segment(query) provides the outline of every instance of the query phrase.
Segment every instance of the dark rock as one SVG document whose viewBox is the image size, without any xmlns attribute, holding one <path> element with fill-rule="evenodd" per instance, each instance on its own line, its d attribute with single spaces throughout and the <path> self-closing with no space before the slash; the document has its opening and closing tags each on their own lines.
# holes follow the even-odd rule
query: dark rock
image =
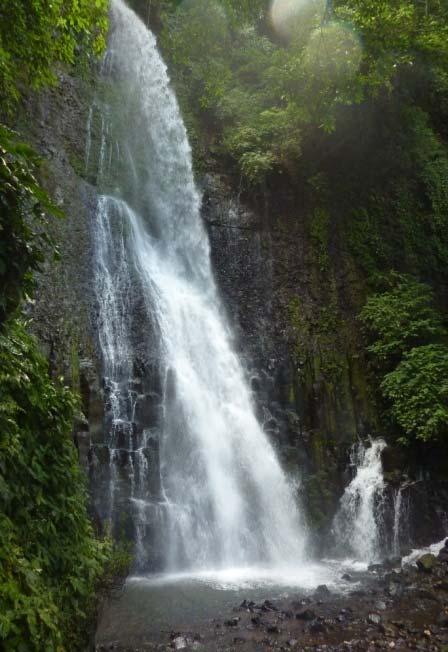
<svg viewBox="0 0 448 652">
<path fill-rule="evenodd" d="M 269 600 L 265 600 L 261 608 L 263 611 L 268 612 L 278 611 L 278 608 Z"/>
<path fill-rule="evenodd" d="M 424 599 L 433 601 L 438 602 L 440 602 L 440 600 L 436 594 L 432 591 L 428 589 L 423 588 L 419 588 L 417 592 L 418 597 Z"/>
<path fill-rule="evenodd" d="M 239 617 L 235 617 L 228 620 L 226 620 L 224 624 L 229 627 L 235 627 L 239 625 L 240 619 Z"/>
<path fill-rule="evenodd" d="M 350 582 L 354 581 L 352 576 L 348 573 L 344 573 L 346 574 L 343 574 L 341 579 L 345 581 Z"/>
<path fill-rule="evenodd" d="M 309 627 L 309 631 L 314 634 L 326 633 L 327 629 L 326 625 L 322 622 L 318 620 L 315 620 Z"/>
<path fill-rule="evenodd" d="M 416 563 L 418 568 L 421 572 L 430 573 L 432 572 L 437 562 L 435 555 L 431 554 L 432 553 L 428 553 L 423 555 L 418 559 Z"/>
<path fill-rule="evenodd" d="M 324 598 L 327 598 L 332 594 L 326 585 L 319 585 L 316 589 L 314 593 L 314 597 L 316 600 L 320 600 Z"/>
<path fill-rule="evenodd" d="M 253 616 L 251 619 L 252 624 L 256 626 L 260 626 L 262 624 L 262 620 L 261 620 L 260 616 L 256 615 L 257 616 Z"/>
<path fill-rule="evenodd" d="M 382 571 L 384 570 L 384 566 L 383 565 L 378 563 L 373 563 L 375 564 L 370 564 L 368 567 L 368 571 L 371 572 L 377 573 Z"/>
<path fill-rule="evenodd" d="M 384 478 L 385 482 L 396 487 L 397 487 L 401 484 L 404 479 L 402 472 L 398 469 L 388 472 L 384 473 Z"/>
<path fill-rule="evenodd" d="M 448 614 L 446 611 L 442 611 L 437 618 L 437 625 L 443 628 L 448 628 Z"/>
<path fill-rule="evenodd" d="M 398 557 L 393 557 L 386 559 L 383 563 L 383 567 L 386 569 L 391 570 L 401 568 L 401 561 L 402 561 L 401 557 L 396 556 Z"/>
<path fill-rule="evenodd" d="M 448 563 L 448 548 L 444 547 L 439 553 L 438 556 L 438 560 L 445 563 Z"/>
<path fill-rule="evenodd" d="M 301 620 L 307 621 L 311 621 L 315 619 L 316 615 L 314 611 L 310 609 L 307 609 L 303 611 L 296 614 L 296 619 Z"/>
<path fill-rule="evenodd" d="M 267 632 L 273 634 L 280 634 L 281 632 L 280 628 L 276 625 L 272 624 L 270 625 L 268 625 L 266 629 Z"/>
<path fill-rule="evenodd" d="M 405 448 L 404 450 L 402 447 L 395 447 L 388 445 L 382 450 L 381 455 L 381 460 L 384 473 L 390 473 L 399 470 L 401 473 L 404 467 L 405 468 L 407 461 Z"/>
</svg>

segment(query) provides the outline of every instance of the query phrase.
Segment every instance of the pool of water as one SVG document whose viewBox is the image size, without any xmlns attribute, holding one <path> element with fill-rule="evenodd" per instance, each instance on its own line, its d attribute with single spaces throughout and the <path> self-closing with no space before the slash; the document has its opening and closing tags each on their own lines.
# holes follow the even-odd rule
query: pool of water
<svg viewBox="0 0 448 652">
<path fill-rule="evenodd" d="M 342 575 L 348 572 L 361 581 L 366 564 L 350 561 L 325 560 L 319 563 L 308 563 L 296 568 L 267 569 L 263 568 L 234 568 L 226 570 L 130 577 L 119 595 L 113 596 L 104 607 L 97 632 L 97 644 L 137 645 L 166 639 L 167 632 L 176 631 L 191 631 L 207 624 L 212 624 L 214 619 L 230 617 L 233 608 L 239 605 L 244 599 L 259 602 L 310 594 L 318 585 L 325 584 L 333 592 L 345 592 L 355 588 L 356 582 L 347 582 L 341 579 Z"/>
</svg>

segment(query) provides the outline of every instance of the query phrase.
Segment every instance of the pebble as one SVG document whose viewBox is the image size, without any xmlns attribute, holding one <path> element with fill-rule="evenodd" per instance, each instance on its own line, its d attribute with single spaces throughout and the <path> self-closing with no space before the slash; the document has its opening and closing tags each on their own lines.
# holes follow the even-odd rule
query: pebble
<svg viewBox="0 0 448 652">
<path fill-rule="evenodd" d="M 385 602 L 380 600 L 375 603 L 375 609 L 381 611 L 385 611 L 387 608 L 387 606 Z"/>
<path fill-rule="evenodd" d="M 235 617 L 225 621 L 225 625 L 230 627 L 234 627 L 238 626 L 240 619 L 239 617 Z"/>
</svg>

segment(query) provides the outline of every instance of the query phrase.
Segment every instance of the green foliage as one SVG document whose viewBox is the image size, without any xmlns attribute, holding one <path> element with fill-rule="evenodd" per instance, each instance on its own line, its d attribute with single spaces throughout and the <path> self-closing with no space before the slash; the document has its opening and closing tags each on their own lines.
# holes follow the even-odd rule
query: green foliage
<svg viewBox="0 0 448 652">
<path fill-rule="evenodd" d="M 44 252 L 50 245 L 47 229 L 47 213 L 60 214 L 39 185 L 34 175 L 38 160 L 31 148 L 18 140 L 17 135 L 0 124 L 0 327 L 7 316 L 17 307 L 22 297 L 32 289 L 32 272 L 40 268 L 44 258 Z"/>
<path fill-rule="evenodd" d="M 416 2 L 412 0 L 364 0 L 360 3 L 356 0 L 335 0 L 335 15 L 340 19 L 352 24 L 362 34 L 364 49 L 364 60 L 361 73 L 363 81 L 370 92 L 377 92 L 383 87 L 393 88 L 394 79 L 401 67 L 412 66 L 421 61 L 430 62 L 437 65 L 448 63 L 448 22 L 448 8 L 443 0 L 432 2 Z"/>
<path fill-rule="evenodd" d="M 330 262 L 328 250 L 329 244 L 329 238 L 330 216 L 327 210 L 317 208 L 314 212 L 311 220 L 310 233 L 316 261 L 321 272 L 325 272 L 328 271 Z"/>
<path fill-rule="evenodd" d="M 434 307 L 433 303 L 434 299 L 432 290 L 428 285 L 418 282 L 408 276 L 394 273 L 389 276 L 387 280 L 390 287 L 386 292 L 370 295 L 361 313 L 361 319 L 374 337 L 374 343 L 368 347 L 368 351 L 373 354 L 383 368 L 390 363 L 396 362 L 402 355 L 413 347 L 432 340 L 443 335 L 445 333 L 441 317 Z"/>
<path fill-rule="evenodd" d="M 330 134 L 337 131 L 343 107 L 378 101 L 387 92 L 401 95 L 401 79 L 406 78 L 408 86 L 420 85 L 423 74 L 429 92 L 448 95 L 448 11 L 443 2 L 433 2 L 426 10 L 413 0 L 375 1 L 336 0 L 331 11 L 320 0 L 304 3 L 299 15 L 287 21 L 286 32 L 271 20 L 268 1 L 204 0 L 189 0 L 164 6 L 164 27 L 161 37 L 162 45 L 173 66 L 174 79 L 185 112 L 193 114 L 214 131 L 224 154 L 231 154 L 249 185 L 262 184 L 273 171 L 287 171 L 293 176 L 297 176 L 305 145 L 310 146 L 318 137 L 315 133 Z M 424 103 L 421 94 L 416 104 Z"/>
<path fill-rule="evenodd" d="M 351 251 L 373 285 L 384 270 L 396 268 L 425 277 L 431 277 L 438 283 L 443 282 L 448 266 L 448 243 L 446 237 L 448 226 L 447 182 L 448 174 L 448 152 L 446 146 L 427 113 L 420 108 L 405 106 L 397 99 L 383 104 L 380 127 L 377 112 L 364 116 L 359 126 L 359 144 L 352 149 L 352 155 L 341 161 L 341 172 L 336 176 L 333 187 L 336 194 L 339 187 L 344 189 L 339 198 L 346 210 L 345 236 Z"/>
<path fill-rule="evenodd" d="M 71 434 L 76 399 L 68 389 L 51 381 L 48 374 L 48 365 L 37 349 L 37 342 L 27 334 L 23 324 L 17 321 L 8 323 L 6 331 L 0 337 L 0 648 L 6 651 L 53 651 L 74 650 L 86 629 L 86 619 L 92 604 L 95 584 L 110 553 L 109 542 L 101 543 L 95 540 L 86 512 L 86 496 L 83 479 Z"/>
<path fill-rule="evenodd" d="M 4 108 L 11 108 L 19 98 L 22 91 L 28 88 L 39 89 L 56 81 L 54 66 L 58 62 L 71 64 L 82 63 L 87 60 L 91 53 L 97 55 L 103 51 L 105 44 L 105 34 L 107 30 L 107 0 L 35 0 L 28 2 L 21 0 L 0 0 L 0 105 Z"/>
<path fill-rule="evenodd" d="M 402 432 L 401 441 L 408 442 L 413 439 L 428 441 L 448 435 L 448 347 L 446 343 L 447 334 L 441 316 L 433 306 L 433 294 L 429 286 L 404 275 L 391 274 L 388 280 L 390 288 L 386 291 L 369 297 L 360 316 L 374 342 L 367 348 L 374 358 L 379 376 L 379 387 L 386 402 L 389 415 Z"/>
<path fill-rule="evenodd" d="M 112 554 L 110 541 L 96 541 L 87 515 L 85 483 L 71 436 L 76 399 L 68 389 L 50 380 L 48 364 L 38 351 L 37 342 L 27 334 L 24 324 L 10 317 L 32 288 L 32 275 L 43 263 L 45 254 L 54 249 L 48 234 L 47 216 L 60 214 L 36 180 L 37 155 L 13 132 L 0 124 L 0 648 L 6 652 L 62 652 L 76 649 L 84 640 L 95 597 L 95 586 Z M 81 64 L 102 51 L 107 23 L 107 0 L 65 0 L 14 2 L 0 1 L 0 100 L 3 113 L 10 113 L 23 92 L 55 82 L 55 65 L 59 63 Z"/>
<path fill-rule="evenodd" d="M 444 345 L 431 344 L 414 348 L 406 353 L 396 369 L 385 376 L 381 384 L 383 395 L 391 402 L 391 415 L 406 435 L 402 439 L 405 443 L 410 436 L 423 441 L 434 440 L 448 435 L 448 346 Z"/>
</svg>

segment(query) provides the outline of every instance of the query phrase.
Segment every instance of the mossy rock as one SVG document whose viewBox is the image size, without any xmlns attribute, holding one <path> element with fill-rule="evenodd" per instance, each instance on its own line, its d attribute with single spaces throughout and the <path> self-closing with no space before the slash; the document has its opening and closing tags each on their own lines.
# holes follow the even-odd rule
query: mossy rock
<svg viewBox="0 0 448 652">
<path fill-rule="evenodd" d="M 417 561 L 417 567 L 421 572 L 430 573 L 432 572 L 437 563 L 437 559 L 436 559 L 435 555 L 431 554 L 432 553 L 428 553 L 421 556 Z"/>
</svg>

